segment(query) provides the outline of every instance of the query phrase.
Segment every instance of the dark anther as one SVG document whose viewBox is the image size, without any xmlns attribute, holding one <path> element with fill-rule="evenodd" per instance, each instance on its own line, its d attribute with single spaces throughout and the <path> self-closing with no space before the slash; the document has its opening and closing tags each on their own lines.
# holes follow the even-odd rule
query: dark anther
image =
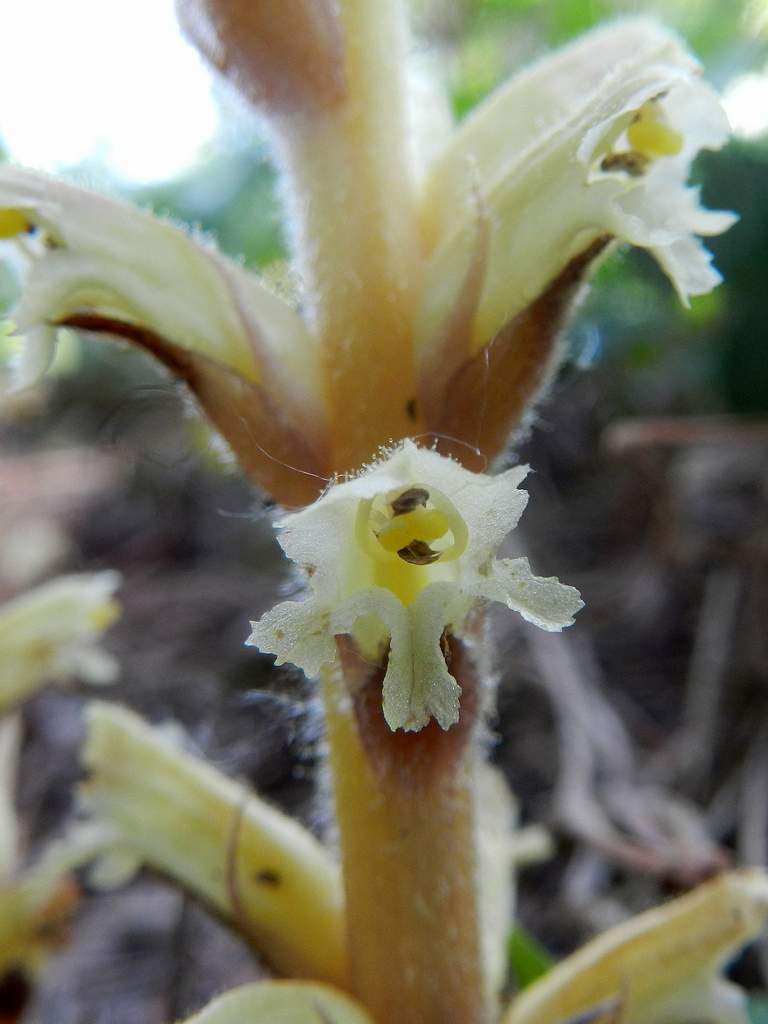
<svg viewBox="0 0 768 1024">
<path fill-rule="evenodd" d="M 418 487 L 413 487 L 403 492 L 391 502 L 391 507 L 395 516 L 402 515 L 412 511 L 419 506 L 425 506 L 429 497 L 429 493 L 426 489 Z"/>
<path fill-rule="evenodd" d="M 417 417 L 417 403 L 415 397 L 407 401 L 405 406 L 405 410 L 406 414 L 410 420 L 415 421 Z"/>
<path fill-rule="evenodd" d="M 396 551 L 399 557 L 410 564 L 419 565 L 428 565 L 437 561 L 440 557 L 440 553 L 431 549 L 427 543 L 418 539 L 414 539 L 406 546 Z"/>
<path fill-rule="evenodd" d="M 601 171 L 623 171 L 631 177 L 641 177 L 645 172 L 650 160 L 643 154 L 633 151 L 605 155 L 601 163 Z"/>
</svg>

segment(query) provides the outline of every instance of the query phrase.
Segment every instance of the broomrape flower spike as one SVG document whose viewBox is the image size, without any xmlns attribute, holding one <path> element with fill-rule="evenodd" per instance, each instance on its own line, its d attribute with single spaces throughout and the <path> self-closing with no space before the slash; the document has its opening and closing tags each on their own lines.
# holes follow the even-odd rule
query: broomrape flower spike
<svg viewBox="0 0 768 1024">
<path fill-rule="evenodd" d="M 685 301 L 712 288 L 720 279 L 698 237 L 717 234 L 734 222 L 733 214 L 704 210 L 686 180 L 697 152 L 721 147 L 729 130 L 716 94 L 700 79 L 698 65 L 677 38 L 649 19 L 625 19 L 598 30 L 513 77 L 452 131 L 447 98 L 437 87 L 413 91 L 404 70 L 409 51 L 405 4 L 394 0 L 302 0 L 286 5 L 273 0 L 178 0 L 181 26 L 209 62 L 264 115 L 286 202 L 288 254 L 299 286 L 295 306 L 257 277 L 173 225 L 114 201 L 18 168 L 0 168 L 0 238 L 19 252 L 27 277 L 14 319 L 25 345 L 16 365 L 18 382 L 28 384 L 45 369 L 61 326 L 128 341 L 155 356 L 189 387 L 250 476 L 284 505 L 303 505 L 315 499 L 329 476 L 358 470 L 382 444 L 427 434 L 443 438 L 441 450 L 470 465 L 472 444 L 487 461 L 500 453 L 545 386 L 561 358 L 560 331 L 590 269 L 613 243 L 624 241 L 650 250 Z"/>
<path fill-rule="evenodd" d="M 577 591 L 553 578 L 536 578 L 525 558 L 497 559 L 496 551 L 507 534 L 517 525 L 529 498 L 519 487 L 528 467 L 517 467 L 495 476 L 472 473 L 454 461 L 406 440 L 356 477 L 333 485 L 315 504 L 281 521 L 279 540 L 287 555 L 305 570 L 311 595 L 303 601 L 281 603 L 254 624 L 249 643 L 277 656 L 278 662 L 291 661 L 313 677 L 336 658 L 335 636 L 350 634 L 365 658 L 378 661 L 388 656 L 383 686 L 383 712 L 390 729 L 420 730 L 433 716 L 445 730 L 458 721 L 460 689 L 446 662 L 443 642 L 446 634 L 462 635 L 471 610 L 490 601 L 503 603 L 543 630 L 558 631 L 571 624 L 582 603 Z"/>
</svg>

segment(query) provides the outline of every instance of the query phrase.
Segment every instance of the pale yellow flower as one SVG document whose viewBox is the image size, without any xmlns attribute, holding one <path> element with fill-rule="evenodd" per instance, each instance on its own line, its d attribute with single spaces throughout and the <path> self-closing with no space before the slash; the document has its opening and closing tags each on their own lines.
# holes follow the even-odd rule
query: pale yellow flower
<svg viewBox="0 0 768 1024">
<path fill-rule="evenodd" d="M 735 954 L 764 930 L 768 919 L 768 877 L 763 869 L 746 869 L 723 874 L 681 897 L 633 917 L 599 935 L 526 990 L 512 1003 L 501 1024 L 557 1024 L 593 1014 L 597 1021 L 610 1021 L 612 1013 L 621 1024 L 677 1024 L 681 1022 L 706 1021 L 715 1024 L 748 1024 L 750 1018 L 743 990 L 722 977 L 723 971 Z"/>
<path fill-rule="evenodd" d="M 255 624 L 249 642 L 301 667 L 313 677 L 336 658 L 335 635 L 351 633 L 367 658 L 378 660 L 389 651 L 383 686 L 383 711 L 391 729 L 419 730 L 433 716 L 445 730 L 458 720 L 460 687 L 451 675 L 441 645 L 446 632 L 460 636 L 472 608 L 493 601 L 504 604 L 544 630 L 560 630 L 571 623 L 582 602 L 577 591 L 551 578 L 534 577 L 525 558 L 498 559 L 496 549 L 519 521 L 529 496 L 518 487 L 528 470 L 521 466 L 493 476 L 469 472 L 452 460 L 406 441 L 358 476 L 331 486 L 324 496 L 308 508 L 281 520 L 279 538 L 284 551 L 307 573 L 310 596 L 302 601 L 280 603 Z"/>
<path fill-rule="evenodd" d="M 119 575 L 111 570 L 100 573 L 62 576 L 40 585 L 0 606 L 0 713 L 31 696 L 46 683 L 66 681 L 74 677 L 96 684 L 110 683 L 117 678 L 118 665 L 114 657 L 100 645 L 102 634 L 119 617 L 119 606 L 113 595 L 120 581 Z"/>
</svg>

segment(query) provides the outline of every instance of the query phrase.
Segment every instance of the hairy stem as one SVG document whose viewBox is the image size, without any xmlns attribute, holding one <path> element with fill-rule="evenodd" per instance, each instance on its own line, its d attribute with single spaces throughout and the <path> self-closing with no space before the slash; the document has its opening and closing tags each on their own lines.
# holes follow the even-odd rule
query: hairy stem
<svg viewBox="0 0 768 1024">
<path fill-rule="evenodd" d="M 444 733 L 434 722 L 418 733 L 390 733 L 381 713 L 381 672 L 362 662 L 348 644 L 340 644 L 340 664 L 325 674 L 324 692 L 331 762 L 342 853 L 353 990 L 380 1024 L 480 1024 L 487 1019 L 487 999 L 481 948 L 477 868 L 475 758 L 476 695 L 471 663 L 465 647 L 451 640 L 452 669 L 464 688 L 461 723 Z"/>
<path fill-rule="evenodd" d="M 311 114 L 286 114 L 275 119 L 275 145 L 289 208 L 292 242 L 314 329 L 321 343 L 326 370 L 326 386 L 333 417 L 333 470 L 354 469 L 371 457 L 383 440 L 418 433 L 413 387 L 412 321 L 420 261 L 414 198 L 407 148 L 404 71 L 408 32 L 402 0 L 341 0 L 337 8 L 342 34 L 344 97 Z"/>
</svg>

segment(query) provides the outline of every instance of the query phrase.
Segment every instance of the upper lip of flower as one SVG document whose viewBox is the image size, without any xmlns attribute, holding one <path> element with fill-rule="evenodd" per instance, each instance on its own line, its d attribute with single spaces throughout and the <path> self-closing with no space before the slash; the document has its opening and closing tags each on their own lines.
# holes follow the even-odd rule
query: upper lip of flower
<svg viewBox="0 0 768 1024">
<path fill-rule="evenodd" d="M 713 92 L 697 78 L 698 67 L 676 38 L 649 20 L 620 21 L 594 32 L 503 85 L 457 129 L 421 174 L 424 183 L 417 191 L 398 91 L 389 96 L 378 52 L 361 62 L 359 29 L 350 11 L 322 3 L 322 12 L 303 6 L 315 77 L 326 84 L 306 104 L 298 94 L 282 95 L 272 82 L 289 42 L 274 28 L 275 50 L 266 66 L 247 60 L 250 43 L 222 38 L 219 64 L 271 112 L 291 203 L 303 305 L 299 311 L 246 271 L 170 225 L 111 201 L 15 168 L 0 170 L 0 234 L 11 236 L 32 225 L 40 228 L 26 290 L 15 316 L 28 344 L 27 380 L 45 365 L 59 323 L 124 337 L 150 350 L 187 383 L 253 475 L 286 504 L 301 504 L 317 496 L 326 477 L 362 464 L 380 444 L 413 434 L 450 435 L 443 448 L 467 462 L 474 446 L 486 460 L 499 452 L 557 363 L 557 332 L 590 265 L 612 240 L 625 239 L 652 250 L 683 298 L 709 289 L 720 279 L 694 234 L 718 233 L 733 221 L 732 215 L 703 211 L 684 181 L 697 149 L 722 145 L 728 128 Z M 196 27 L 204 16 L 197 0 L 186 0 L 185 24 L 207 53 L 211 48 Z M 398 3 L 370 12 L 398 45 Z M 357 224 L 356 189 L 373 223 L 362 232 Z M 386 65 L 395 80 L 399 74 L 396 50 Z"/>
</svg>

